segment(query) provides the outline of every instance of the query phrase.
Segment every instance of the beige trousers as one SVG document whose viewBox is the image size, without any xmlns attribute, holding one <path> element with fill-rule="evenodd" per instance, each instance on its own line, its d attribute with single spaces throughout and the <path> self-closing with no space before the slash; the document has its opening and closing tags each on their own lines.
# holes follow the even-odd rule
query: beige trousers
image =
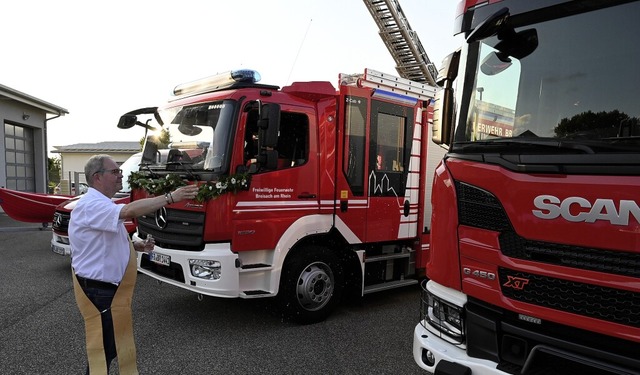
<svg viewBox="0 0 640 375">
<path fill-rule="evenodd" d="M 131 304 L 137 276 L 137 261 L 133 245 L 130 241 L 130 259 L 124 277 L 117 290 L 111 305 L 119 371 L 121 375 L 137 375 L 136 350 L 134 341 Z M 101 316 L 99 311 L 87 297 L 73 274 L 74 291 L 77 304 L 85 322 L 86 348 L 90 372 L 93 375 L 107 374 L 105 354 L 103 345 Z"/>
</svg>

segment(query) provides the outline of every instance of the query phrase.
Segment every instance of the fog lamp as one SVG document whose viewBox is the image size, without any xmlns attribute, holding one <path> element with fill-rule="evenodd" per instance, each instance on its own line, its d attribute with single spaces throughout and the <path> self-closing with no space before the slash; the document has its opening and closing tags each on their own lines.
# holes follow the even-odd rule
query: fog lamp
<svg viewBox="0 0 640 375">
<path fill-rule="evenodd" d="M 424 348 L 423 347 L 421 355 L 423 363 L 427 365 L 428 366 L 433 366 L 435 363 L 435 358 L 434 354 L 430 351 Z"/>
<path fill-rule="evenodd" d="M 215 280 L 220 279 L 221 275 L 221 262 L 213 260 L 193 259 L 189 260 L 191 274 L 195 277 L 207 280 Z"/>
</svg>

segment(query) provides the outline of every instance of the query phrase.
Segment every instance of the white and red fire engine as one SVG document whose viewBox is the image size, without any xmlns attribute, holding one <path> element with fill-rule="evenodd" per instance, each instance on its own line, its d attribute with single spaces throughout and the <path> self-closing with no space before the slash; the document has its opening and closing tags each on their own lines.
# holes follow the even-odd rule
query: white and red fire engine
<svg viewBox="0 0 640 375">
<path fill-rule="evenodd" d="M 424 270 L 429 243 L 430 177 L 445 151 L 431 141 L 430 106 L 435 87 L 370 70 L 354 75 L 340 75 L 338 90 L 330 82 L 296 82 L 282 88 L 258 83 L 256 71 L 240 70 L 177 86 L 169 103 L 159 108 L 148 108 L 122 116 L 119 127 L 130 127 L 142 113 L 151 114 L 171 135 L 167 163 L 157 163 L 157 150 L 163 147 L 149 138 L 146 142 L 139 174 L 133 178 L 133 199 L 166 192 L 174 181 L 201 185 L 199 200 L 171 204 L 153 214 L 138 218 L 137 238 L 153 237 L 156 245 L 153 254 L 138 254 L 139 271 L 163 282 L 207 296 L 247 298 L 277 297 L 286 315 L 306 323 L 325 319 L 343 294 L 358 295 L 417 283 Z"/>
<path fill-rule="evenodd" d="M 467 0 L 460 3 L 456 27 L 467 39 L 462 48 L 446 60 L 440 74 L 441 89 L 434 107 L 435 141 L 449 145 L 449 151 L 436 171 L 432 192 L 431 248 L 422 298 L 422 318 L 414 333 L 413 357 L 420 367 L 436 374 L 640 374 L 640 99 L 640 51 L 634 41 L 640 34 L 640 1 L 591 0 L 587 1 Z"/>
</svg>

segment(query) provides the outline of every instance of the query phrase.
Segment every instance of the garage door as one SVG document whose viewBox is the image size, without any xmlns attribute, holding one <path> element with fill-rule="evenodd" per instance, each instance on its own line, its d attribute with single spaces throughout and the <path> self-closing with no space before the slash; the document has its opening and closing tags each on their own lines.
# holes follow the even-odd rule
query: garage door
<svg viewBox="0 0 640 375">
<path fill-rule="evenodd" d="M 33 129 L 6 123 L 4 124 L 5 132 L 6 183 L 7 188 L 20 191 L 35 192 L 34 133 Z"/>
</svg>

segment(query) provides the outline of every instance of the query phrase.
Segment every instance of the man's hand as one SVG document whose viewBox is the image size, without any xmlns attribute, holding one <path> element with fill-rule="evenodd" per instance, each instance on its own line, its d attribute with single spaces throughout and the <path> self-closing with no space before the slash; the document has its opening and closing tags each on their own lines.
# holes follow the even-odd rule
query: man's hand
<svg viewBox="0 0 640 375">
<path fill-rule="evenodd" d="M 178 202 L 183 200 L 187 200 L 194 199 L 197 195 L 199 188 L 197 184 L 183 186 L 170 193 L 170 196 L 174 202 Z"/>
<path fill-rule="evenodd" d="M 155 244 L 155 240 L 150 236 L 148 236 L 146 240 L 142 241 L 137 241 L 133 243 L 134 249 L 139 252 L 143 252 L 148 253 L 154 250 Z"/>
</svg>

